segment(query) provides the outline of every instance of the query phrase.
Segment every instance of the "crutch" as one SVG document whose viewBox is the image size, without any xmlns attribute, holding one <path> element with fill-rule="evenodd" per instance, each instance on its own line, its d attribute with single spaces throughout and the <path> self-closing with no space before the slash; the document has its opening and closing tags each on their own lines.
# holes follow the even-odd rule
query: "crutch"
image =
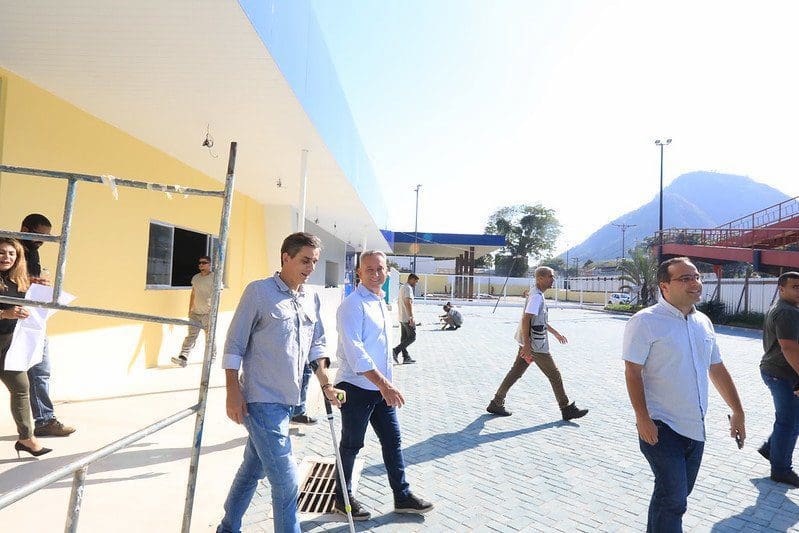
<svg viewBox="0 0 799 533">
<path fill-rule="evenodd" d="M 355 531 L 351 508 L 343 467 L 341 460 L 337 439 L 336 439 L 332 406 L 330 402 L 324 394 L 323 388 L 323 395 L 327 417 L 329 424 L 332 440 L 336 458 L 336 463 L 340 482 L 344 499 L 345 507 L 349 524 L 350 533 L 355 533 Z M 344 393 L 338 393 L 338 401 L 344 400 Z"/>
</svg>

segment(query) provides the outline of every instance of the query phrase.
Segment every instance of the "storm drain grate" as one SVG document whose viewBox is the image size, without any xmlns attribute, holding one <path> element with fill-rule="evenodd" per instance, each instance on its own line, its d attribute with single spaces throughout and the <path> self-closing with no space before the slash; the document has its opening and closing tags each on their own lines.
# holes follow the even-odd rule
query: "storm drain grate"
<svg viewBox="0 0 799 533">
<path fill-rule="evenodd" d="M 336 473 L 336 466 L 334 461 L 316 460 L 311 460 L 306 467 L 307 473 L 304 481 L 300 486 L 300 492 L 298 500 L 298 512 L 303 513 L 324 514 L 333 513 L 333 508 Z"/>
<path fill-rule="evenodd" d="M 313 515 L 324 515 L 333 514 L 333 507 L 335 487 L 335 481 L 338 475 L 334 458 L 314 457 L 304 457 L 298 467 L 298 473 L 300 492 L 298 499 L 298 512 Z M 359 482 L 364 463 L 362 458 L 357 457 L 354 464 L 351 483 L 353 493 L 357 492 Z"/>
</svg>

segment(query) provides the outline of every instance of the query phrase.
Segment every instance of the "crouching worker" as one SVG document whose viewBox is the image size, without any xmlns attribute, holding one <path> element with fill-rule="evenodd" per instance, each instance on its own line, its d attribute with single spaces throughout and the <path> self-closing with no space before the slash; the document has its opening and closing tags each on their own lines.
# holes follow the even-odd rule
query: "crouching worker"
<svg viewBox="0 0 799 533">
<path fill-rule="evenodd" d="M 439 316 L 441 322 L 443 323 L 442 330 L 455 330 L 460 328 L 463 323 L 463 316 L 456 308 L 452 306 L 450 302 L 448 302 L 442 307 L 445 313 Z"/>
</svg>

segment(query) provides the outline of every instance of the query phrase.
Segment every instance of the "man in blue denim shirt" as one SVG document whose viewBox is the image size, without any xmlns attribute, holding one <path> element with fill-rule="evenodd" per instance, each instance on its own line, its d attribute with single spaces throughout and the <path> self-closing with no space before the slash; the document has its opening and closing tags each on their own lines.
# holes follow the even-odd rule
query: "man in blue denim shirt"
<svg viewBox="0 0 799 533">
<path fill-rule="evenodd" d="M 711 381 L 731 410 L 730 433 L 742 447 L 745 437 L 744 414 L 736 388 L 721 358 L 712 324 L 707 316 L 696 310 L 694 306 L 702 297 L 702 283 L 698 271 L 687 257 L 679 257 L 662 262 L 658 269 L 657 278 L 662 297 L 658 303 L 635 314 L 625 326 L 623 348 L 627 389 L 635 414 L 641 452 L 649 463 L 655 478 L 648 514 L 647 533 L 674 533 L 682 531 L 682 517 L 687 508 L 687 498 L 693 488 L 702 459 L 705 437 L 704 422 L 708 404 L 708 381 Z"/>
<path fill-rule="evenodd" d="M 371 425 L 381 443 L 383 459 L 394 496 L 395 512 L 421 514 L 432 510 L 432 504 L 412 494 L 405 477 L 405 466 L 401 448 L 401 435 L 396 409 L 405 403 L 403 395 L 392 383 L 392 367 L 390 360 L 388 311 L 384 300 L 382 288 L 387 276 L 386 257 L 382 251 L 365 251 L 361 255 L 358 271 L 361 282 L 357 289 L 344 300 L 338 309 L 337 320 L 339 338 L 337 354 L 339 366 L 335 382 L 339 388 L 346 391 L 347 403 L 341 407 L 342 426 L 340 452 L 346 485 L 343 489 L 337 477 L 334 511 L 345 515 L 343 490 L 347 490 L 354 520 L 368 520 L 370 515 L 352 495 L 352 471 L 357 454 L 363 446 L 367 425 Z"/>
<path fill-rule="evenodd" d="M 792 457 L 799 433 L 799 372 L 799 272 L 785 272 L 778 279 L 779 298 L 770 308 L 765 318 L 763 330 L 763 340 L 764 352 L 760 365 L 761 374 L 772 395 L 775 408 L 775 420 L 772 433 L 766 442 L 757 451 L 771 463 L 771 480 L 799 487 L 799 476 L 792 468 Z"/>
<path fill-rule="evenodd" d="M 328 361 L 324 355 L 325 342 L 318 295 L 306 293 L 303 285 L 314 270 L 319 258 L 320 240 L 309 233 L 294 233 L 285 239 L 281 248 L 281 270 L 270 278 L 253 282 L 244 291 L 229 328 L 222 364 L 226 374 L 226 408 L 228 417 L 247 428 L 249 436 L 245 449 L 243 461 L 235 477 L 224 505 L 225 516 L 217 529 L 217 533 L 236 533 L 240 531 L 242 518 L 251 500 L 259 480 L 268 477 L 271 486 L 274 531 L 284 533 L 300 531 L 297 514 L 298 480 L 287 429 L 293 407 L 299 403 L 302 374 L 306 362 L 312 362 L 326 398 L 334 405 L 341 406 L 336 394 L 343 392 L 330 385 L 326 372 Z"/>
</svg>

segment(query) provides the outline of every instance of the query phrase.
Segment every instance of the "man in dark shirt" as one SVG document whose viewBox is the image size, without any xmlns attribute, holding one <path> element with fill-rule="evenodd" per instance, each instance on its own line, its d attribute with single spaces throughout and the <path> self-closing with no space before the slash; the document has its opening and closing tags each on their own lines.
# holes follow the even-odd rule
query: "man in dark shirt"
<svg viewBox="0 0 799 533">
<path fill-rule="evenodd" d="M 28 376 L 30 383 L 30 400 L 32 412 L 35 422 L 34 434 L 38 437 L 54 436 L 58 437 L 67 436 L 74 432 L 75 428 L 63 424 L 55 417 L 53 404 L 49 394 L 50 365 L 48 343 L 45 337 L 42 361 L 28 370 Z M 42 277 L 42 268 L 40 262 L 38 250 L 43 241 L 30 241 L 22 240 L 28 267 L 28 274 L 32 283 L 50 284 L 46 275 Z M 43 215 L 34 213 L 25 217 L 21 225 L 21 232 L 49 235 L 52 229 L 52 223 Z"/>
<path fill-rule="evenodd" d="M 762 378 L 770 390 L 775 408 L 775 420 L 772 433 L 768 439 L 757 451 L 771 463 L 771 480 L 799 487 L 799 476 L 792 468 L 792 457 L 799 433 L 799 309 L 799 272 L 792 272 L 783 273 L 778 280 L 779 299 L 771 306 L 765 318 L 763 332 L 764 353 L 760 365 Z"/>
</svg>

